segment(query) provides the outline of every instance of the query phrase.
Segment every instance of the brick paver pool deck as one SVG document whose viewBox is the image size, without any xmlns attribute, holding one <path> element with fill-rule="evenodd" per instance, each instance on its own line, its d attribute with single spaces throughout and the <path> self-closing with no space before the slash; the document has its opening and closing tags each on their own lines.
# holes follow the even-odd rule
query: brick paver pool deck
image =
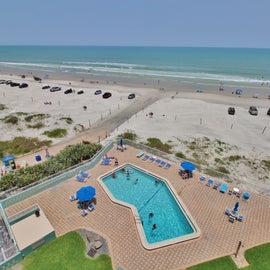
<svg viewBox="0 0 270 270">
<path fill-rule="evenodd" d="M 108 240 L 110 252 L 114 269 L 120 266 L 125 270 L 178 269 L 185 269 L 186 267 L 226 255 L 231 255 L 235 253 L 240 240 L 244 246 L 240 250 L 238 262 L 244 264 L 241 255 L 246 249 L 263 243 L 270 242 L 270 199 L 251 193 L 251 198 L 248 202 L 238 198 L 234 195 L 223 194 L 199 181 L 200 175 L 195 171 L 193 179 L 183 180 L 178 174 L 179 164 L 174 164 L 168 169 L 162 168 L 154 164 L 136 157 L 139 150 L 129 147 L 123 152 L 114 149 L 109 152 L 108 156 L 117 156 L 119 164 L 131 163 L 169 180 L 200 228 L 201 234 L 199 238 L 153 250 L 147 250 L 142 246 L 133 215 L 130 209 L 121 205 L 113 203 L 97 181 L 99 176 L 115 168 L 114 164 L 108 166 L 98 165 L 90 171 L 92 177 L 85 183 L 80 183 L 72 179 L 6 209 L 6 214 L 10 216 L 36 203 L 40 206 L 55 229 L 56 235 L 60 236 L 70 231 L 82 228 L 99 233 Z M 83 217 L 75 202 L 69 202 L 69 196 L 76 193 L 79 188 L 90 184 L 95 187 L 97 192 L 96 199 L 96 206 L 94 211 Z M 238 200 L 240 204 L 239 211 L 244 217 L 244 221 L 231 223 L 224 213 L 225 207 L 232 208 Z"/>
</svg>

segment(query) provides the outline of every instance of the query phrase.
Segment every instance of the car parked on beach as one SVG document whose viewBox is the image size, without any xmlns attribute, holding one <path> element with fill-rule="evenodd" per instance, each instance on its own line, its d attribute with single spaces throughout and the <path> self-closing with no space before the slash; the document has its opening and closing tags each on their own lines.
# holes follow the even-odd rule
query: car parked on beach
<svg viewBox="0 0 270 270">
<path fill-rule="evenodd" d="M 102 94 L 102 90 L 96 90 L 94 94 L 97 95 L 98 95 Z"/>
<path fill-rule="evenodd" d="M 134 99 L 135 98 L 135 94 L 133 93 L 128 95 L 128 99 Z"/>
<path fill-rule="evenodd" d="M 113 95 L 109 92 L 105 92 L 103 95 L 103 98 L 106 99 L 112 96 Z"/>
<path fill-rule="evenodd" d="M 24 88 L 28 87 L 28 84 L 26 83 L 21 83 L 19 86 L 19 88 Z"/>
<path fill-rule="evenodd" d="M 61 87 L 52 87 L 50 90 L 50 92 L 54 92 L 62 90 L 61 89 Z"/>
<path fill-rule="evenodd" d="M 6 80 L 0 80 L 0 84 L 6 84 Z"/>
<path fill-rule="evenodd" d="M 9 84 L 11 87 L 15 87 L 20 86 L 20 83 L 12 82 Z"/>
<path fill-rule="evenodd" d="M 73 90 L 71 88 L 66 90 L 65 89 L 64 94 L 69 94 L 73 92 Z"/>
<path fill-rule="evenodd" d="M 80 90 L 76 93 L 79 95 L 84 94 L 84 91 L 82 90 Z"/>
<path fill-rule="evenodd" d="M 258 115 L 258 111 L 256 107 L 254 106 L 250 106 L 249 111 L 249 113 L 252 115 L 256 115 L 254 116 Z"/>
<path fill-rule="evenodd" d="M 49 89 L 51 87 L 47 84 L 46 84 L 42 86 L 42 89 Z"/>
<path fill-rule="evenodd" d="M 268 114 L 270 117 L 270 107 L 267 112 L 267 116 Z"/>
<path fill-rule="evenodd" d="M 233 107 L 229 107 L 228 110 L 228 114 L 233 115 L 235 114 L 235 108 Z"/>
</svg>

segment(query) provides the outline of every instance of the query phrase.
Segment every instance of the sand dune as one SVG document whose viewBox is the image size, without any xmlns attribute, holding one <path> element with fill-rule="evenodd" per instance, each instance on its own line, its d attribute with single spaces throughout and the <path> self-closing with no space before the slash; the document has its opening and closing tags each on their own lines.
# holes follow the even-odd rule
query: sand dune
<svg viewBox="0 0 270 270">
<path fill-rule="evenodd" d="M 1 121 L 0 135 L 2 140 L 8 140 L 16 136 L 37 137 L 41 139 L 48 139 L 42 132 L 60 127 L 68 130 L 68 135 L 61 139 L 54 139 L 54 143 L 66 142 L 83 132 L 91 134 L 97 129 L 106 130 L 110 135 L 109 139 L 114 139 L 117 135 L 127 131 L 132 131 L 138 135 L 141 143 L 150 137 L 158 138 L 173 145 L 173 152 L 183 152 L 187 158 L 194 159 L 194 154 L 198 160 L 205 160 L 208 165 L 214 168 L 222 166 L 230 169 L 233 181 L 240 180 L 242 185 L 249 184 L 254 190 L 259 187 L 259 192 L 270 183 L 269 168 L 265 168 L 261 162 L 265 160 L 269 162 L 270 158 L 270 117 L 265 114 L 270 106 L 266 98 L 254 98 L 244 95 L 240 97 L 227 92 L 213 92 L 197 93 L 193 91 L 181 89 L 161 89 L 152 89 L 145 87 L 122 86 L 115 83 L 109 84 L 69 81 L 47 80 L 41 83 L 35 81 L 30 77 L 23 80 L 29 84 L 28 88 L 21 89 L 4 85 L 0 85 L 1 104 L 5 105 L 7 109 L 0 111 L 1 119 L 8 115 L 20 112 L 31 114 L 43 113 L 50 116 L 42 120 L 45 126 L 39 129 L 29 128 L 24 120 L 24 116 L 20 116 L 20 121 L 17 125 L 5 124 Z M 62 91 L 51 93 L 48 89 L 44 90 L 41 89 L 43 83 L 62 87 Z M 101 95 L 94 95 L 96 89 L 112 92 L 112 97 L 104 100 Z M 73 94 L 64 95 L 64 89 L 73 88 L 77 92 L 80 88 L 85 92 L 81 95 Z M 250 105 L 256 105 L 259 111 L 259 116 L 252 116 L 247 112 Z M 23 81 L 19 76 L 2 76 L 2 79 L 11 79 L 15 81 Z M 228 115 L 227 111 L 229 106 L 236 107 L 236 115 Z M 239 160 L 233 162 L 226 160 L 231 156 L 241 156 Z M 131 100 L 127 98 L 129 93 L 136 93 L 136 98 Z M 195 152 L 190 149 L 190 143 L 196 144 Z M 68 116 L 73 121 L 70 125 L 65 120 Z M 153 112 L 153 117 L 149 117 L 149 112 Z M 46 102 L 51 102 L 51 105 L 45 105 Z M 85 111 L 84 106 L 88 106 Z"/>
</svg>

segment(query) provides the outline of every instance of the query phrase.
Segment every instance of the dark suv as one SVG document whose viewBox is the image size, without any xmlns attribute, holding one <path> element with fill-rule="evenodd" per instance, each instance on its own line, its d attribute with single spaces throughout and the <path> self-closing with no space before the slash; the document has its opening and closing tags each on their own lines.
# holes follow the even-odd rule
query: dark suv
<svg viewBox="0 0 270 270">
<path fill-rule="evenodd" d="M 71 88 L 66 90 L 65 89 L 64 94 L 69 94 L 73 92 L 73 90 Z"/>
<path fill-rule="evenodd" d="M 235 114 L 235 108 L 233 107 L 229 107 L 228 110 L 228 114 L 233 115 Z"/>
<path fill-rule="evenodd" d="M 135 98 L 135 94 L 133 93 L 128 95 L 128 99 L 134 99 Z"/>
<path fill-rule="evenodd" d="M 270 117 L 270 107 L 267 112 L 267 116 L 268 114 Z"/>
</svg>

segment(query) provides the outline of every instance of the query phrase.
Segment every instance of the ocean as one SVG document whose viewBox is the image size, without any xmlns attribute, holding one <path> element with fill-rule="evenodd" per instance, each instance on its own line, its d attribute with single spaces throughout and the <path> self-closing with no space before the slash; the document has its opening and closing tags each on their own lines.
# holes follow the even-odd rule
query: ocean
<svg viewBox="0 0 270 270">
<path fill-rule="evenodd" d="M 23 73 L 36 73 L 49 76 L 55 73 L 60 74 L 71 74 L 74 76 L 84 78 L 103 79 L 127 82 L 128 81 L 134 82 L 138 81 L 147 83 L 158 82 L 161 84 L 176 85 L 212 85 L 216 87 L 218 84 L 242 87 L 257 87 L 261 85 L 268 85 L 268 80 L 270 83 L 270 49 L 226 48 L 174 47 L 140 47 L 94 46 L 0 46 L 0 71 L 3 72 L 13 70 Z"/>
</svg>

